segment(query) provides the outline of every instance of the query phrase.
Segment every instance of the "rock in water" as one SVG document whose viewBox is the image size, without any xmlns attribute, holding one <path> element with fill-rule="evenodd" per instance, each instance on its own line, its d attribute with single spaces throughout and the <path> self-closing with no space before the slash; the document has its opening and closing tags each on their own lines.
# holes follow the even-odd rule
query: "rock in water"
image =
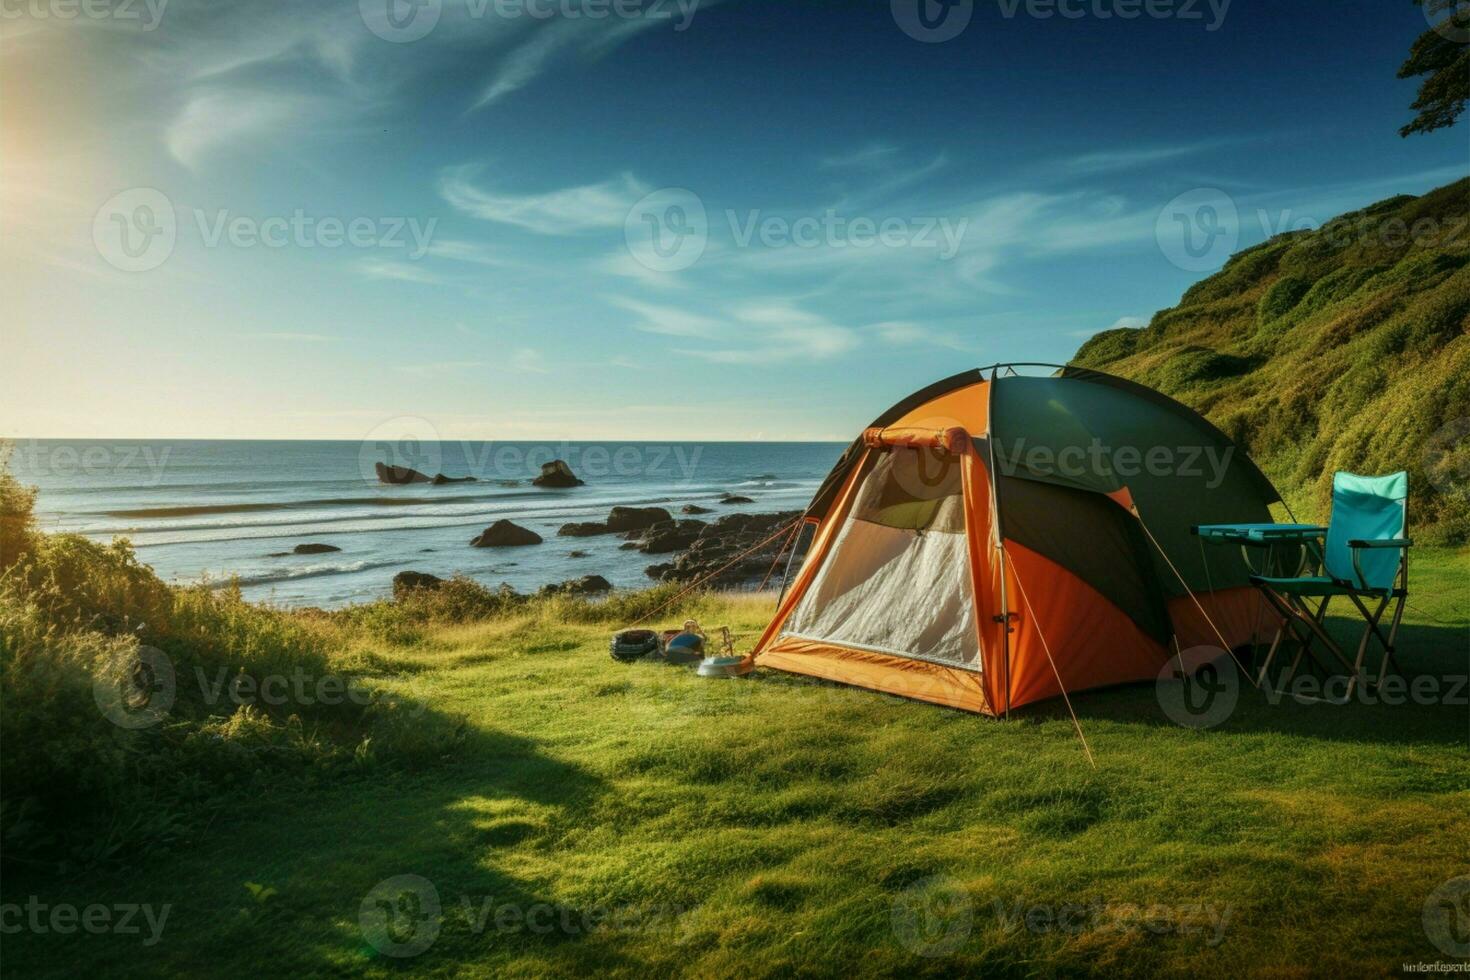
<svg viewBox="0 0 1470 980">
<path fill-rule="evenodd" d="M 713 587 L 741 587 L 755 584 L 774 568 L 774 574 L 780 575 L 786 554 L 783 546 L 788 540 L 785 536 L 766 541 L 775 531 L 801 517 L 800 511 L 775 514 L 729 514 L 699 529 L 692 542 L 673 562 L 650 565 L 645 572 L 650 578 L 663 582 L 687 583 L 713 576 L 705 583 Z M 658 540 L 652 533 L 641 546 L 650 553 L 658 553 L 658 549 L 646 547 Z M 756 550 L 735 560 L 750 548 Z M 694 524 L 699 522 L 678 522 L 682 524 Z M 680 537 L 677 527 L 672 530 Z"/>
<path fill-rule="evenodd" d="M 546 488 L 568 488 L 583 485 L 584 481 L 575 476 L 567 463 L 562 460 L 555 460 L 542 465 L 541 474 L 532 480 L 533 485 Z"/>
<path fill-rule="evenodd" d="M 543 539 L 539 534 L 506 520 L 499 520 L 492 525 L 470 542 L 473 547 L 505 547 L 533 545 L 542 543 Z"/>
<path fill-rule="evenodd" d="M 379 482 L 392 485 L 404 485 L 416 483 L 429 483 L 435 485 L 441 485 L 476 481 L 476 476 L 449 477 L 441 473 L 430 477 L 412 468 L 376 462 L 375 468 Z"/>
<path fill-rule="evenodd" d="M 431 574 L 408 570 L 395 574 L 392 582 L 393 592 L 395 599 L 401 599 L 414 590 L 433 590 L 438 588 L 444 580 Z"/>
<path fill-rule="evenodd" d="M 557 532 L 559 536 L 578 537 L 587 537 L 610 533 L 612 529 L 602 522 L 581 522 L 562 525 Z"/>
<path fill-rule="evenodd" d="M 616 506 L 611 509 L 606 523 L 608 530 L 612 532 L 644 530 L 655 524 L 672 521 L 672 516 L 666 509 L 657 507 L 644 508 Z"/>
<path fill-rule="evenodd" d="M 712 509 L 693 504 L 688 504 L 681 507 L 681 512 L 687 515 L 699 515 L 711 513 Z"/>
<path fill-rule="evenodd" d="M 539 593 L 543 595 L 587 595 L 598 594 L 610 591 L 612 587 L 611 583 L 600 575 L 590 575 L 556 584 L 551 584 L 543 587 Z"/>
<path fill-rule="evenodd" d="M 396 485 L 431 482 L 429 477 L 411 468 L 377 462 L 375 466 L 378 480 L 382 483 Z"/>
<path fill-rule="evenodd" d="M 730 493 L 726 493 L 720 498 L 720 502 L 729 505 L 754 503 L 753 499 L 747 496 L 739 495 Z"/>
<path fill-rule="evenodd" d="M 698 538 L 707 525 L 705 522 L 693 519 L 685 519 L 652 525 L 644 533 L 638 549 L 648 554 L 661 554 L 684 550 L 691 546 Z"/>
<path fill-rule="evenodd" d="M 341 548 L 327 544 L 315 543 L 303 543 L 294 547 L 293 553 L 299 555 L 307 555 L 340 552 Z"/>
</svg>

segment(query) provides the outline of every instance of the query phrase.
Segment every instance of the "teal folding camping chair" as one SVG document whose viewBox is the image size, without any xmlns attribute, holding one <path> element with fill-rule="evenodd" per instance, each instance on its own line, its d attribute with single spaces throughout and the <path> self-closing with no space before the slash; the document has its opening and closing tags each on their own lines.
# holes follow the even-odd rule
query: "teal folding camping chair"
<svg viewBox="0 0 1470 980">
<path fill-rule="evenodd" d="M 1332 511 L 1321 556 L 1321 574 L 1290 577 L 1250 576 L 1250 580 L 1284 618 L 1286 627 L 1301 647 L 1281 683 L 1283 688 L 1306 653 L 1330 669 L 1313 647 L 1317 642 L 1351 673 L 1344 699 L 1350 699 L 1354 683 L 1366 679 L 1362 671 L 1370 640 L 1376 639 L 1385 651 L 1377 682 L 1381 684 L 1393 659 L 1394 645 L 1407 594 L 1408 550 L 1412 542 L 1406 538 L 1407 473 L 1403 472 L 1372 478 L 1339 471 L 1334 475 Z M 1349 599 L 1367 622 L 1353 662 L 1327 632 L 1324 621 L 1329 600 L 1342 595 Z M 1391 603 L 1394 607 L 1386 635 L 1380 625 Z M 1263 678 L 1280 640 L 1279 634 L 1262 671 Z M 1311 609 L 1306 600 L 1318 599 L 1317 609 Z"/>
</svg>

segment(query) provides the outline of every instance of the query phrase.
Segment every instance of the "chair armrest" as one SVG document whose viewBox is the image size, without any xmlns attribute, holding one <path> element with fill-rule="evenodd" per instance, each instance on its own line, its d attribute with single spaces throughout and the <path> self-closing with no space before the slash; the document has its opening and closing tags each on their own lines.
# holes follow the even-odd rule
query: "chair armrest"
<svg viewBox="0 0 1470 980">
<path fill-rule="evenodd" d="M 1349 547 L 1354 549 L 1365 548 L 1369 549 L 1378 548 L 1409 548 L 1412 544 L 1412 539 L 1387 539 L 1361 540 L 1355 539 L 1348 542 Z"/>
</svg>

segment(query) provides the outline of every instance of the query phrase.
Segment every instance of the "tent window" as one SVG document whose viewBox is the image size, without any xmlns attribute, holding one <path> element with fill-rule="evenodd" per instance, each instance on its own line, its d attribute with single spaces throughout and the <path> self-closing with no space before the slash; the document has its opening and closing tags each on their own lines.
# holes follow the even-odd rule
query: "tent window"
<svg viewBox="0 0 1470 980">
<path fill-rule="evenodd" d="M 849 647 L 978 670 L 980 664 L 959 458 L 925 449 L 898 448 L 880 455 L 863 478 L 852 508 L 826 560 L 783 628 L 783 633 Z"/>
<path fill-rule="evenodd" d="M 934 450 L 901 448 L 885 453 L 880 457 L 862 486 L 852 511 L 854 518 L 893 528 L 964 534 L 964 520 L 961 475 L 958 457 Z"/>
</svg>

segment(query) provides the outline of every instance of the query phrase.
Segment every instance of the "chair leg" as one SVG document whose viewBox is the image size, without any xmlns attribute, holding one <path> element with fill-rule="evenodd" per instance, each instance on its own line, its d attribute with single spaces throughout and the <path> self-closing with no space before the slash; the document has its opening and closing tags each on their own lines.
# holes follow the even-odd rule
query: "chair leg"
<svg viewBox="0 0 1470 980">
<path fill-rule="evenodd" d="M 1327 632 L 1324 624 L 1327 602 L 1325 598 L 1316 616 L 1303 617 L 1303 622 L 1331 653 L 1335 656 L 1342 666 L 1351 671 L 1354 667 L 1341 648 L 1330 636 Z M 1327 664 L 1322 663 L 1325 669 Z"/>
<path fill-rule="evenodd" d="M 1271 664 L 1281 645 L 1281 641 L 1285 630 L 1284 626 L 1275 635 L 1259 670 L 1257 676 L 1257 682 L 1258 687 L 1266 682 Z"/>
<path fill-rule="evenodd" d="M 1390 661 L 1394 664 L 1396 670 L 1402 675 L 1402 669 L 1394 656 L 1395 642 L 1406 601 L 1406 592 L 1400 592 L 1396 595 L 1397 600 L 1394 613 L 1392 618 L 1378 683 L 1380 687 L 1385 677 Z"/>
<path fill-rule="evenodd" d="M 1363 678 L 1363 668 L 1366 652 L 1370 639 L 1377 635 L 1382 643 L 1383 638 L 1377 629 L 1378 623 L 1389 603 L 1391 597 L 1385 596 L 1376 609 L 1371 613 L 1358 596 L 1352 594 L 1350 597 L 1367 622 L 1360 640 L 1353 668 L 1353 673 L 1349 681 L 1347 692 L 1350 698 L 1353 685 Z M 1385 650 L 1389 646 L 1385 642 Z"/>
<path fill-rule="evenodd" d="M 1284 620 L 1284 629 L 1289 629 L 1299 648 L 1291 664 L 1276 685 L 1276 694 L 1285 694 L 1287 685 L 1294 676 L 1304 656 L 1310 655 L 1314 664 L 1325 667 L 1311 648 L 1316 639 L 1322 638 L 1337 652 L 1330 639 L 1326 639 L 1320 620 L 1325 616 L 1327 601 L 1325 596 L 1316 611 L 1294 601 L 1294 597 L 1284 596 L 1263 587 L 1262 592 Z"/>
</svg>

